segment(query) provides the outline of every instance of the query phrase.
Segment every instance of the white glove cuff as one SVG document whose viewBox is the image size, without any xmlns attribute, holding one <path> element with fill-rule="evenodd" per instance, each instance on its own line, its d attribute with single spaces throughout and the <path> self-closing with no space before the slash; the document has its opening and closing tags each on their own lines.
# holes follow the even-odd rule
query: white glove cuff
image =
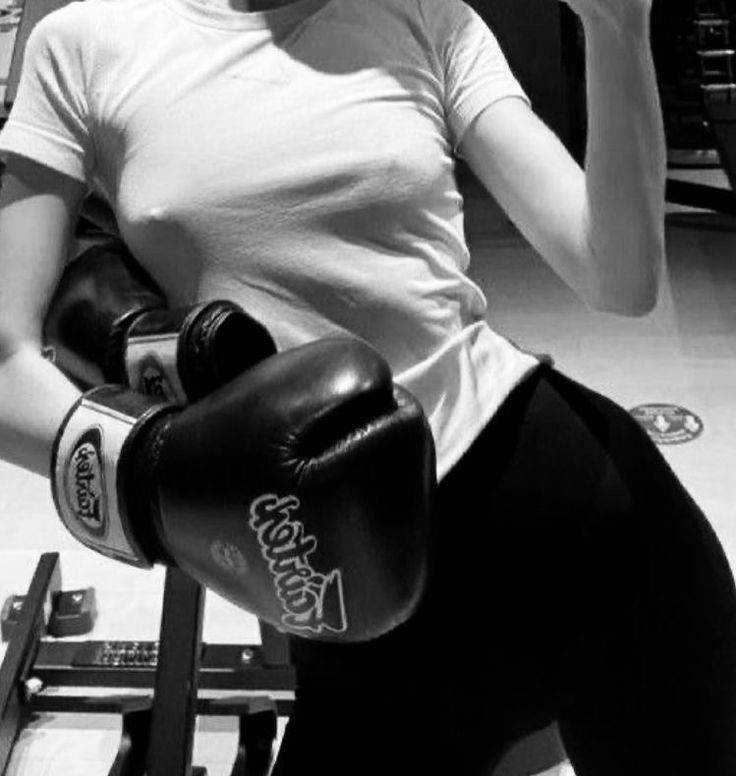
<svg viewBox="0 0 736 776">
<path fill-rule="evenodd" d="M 130 517 L 126 512 L 120 480 L 121 453 L 133 430 L 159 412 L 166 405 L 152 404 L 151 400 L 116 386 L 103 386 L 86 393 L 71 409 L 58 432 L 52 453 L 51 474 L 52 493 L 59 516 L 71 534 L 83 544 L 104 555 L 133 565 L 149 568 L 151 564 L 130 529 Z"/>
</svg>

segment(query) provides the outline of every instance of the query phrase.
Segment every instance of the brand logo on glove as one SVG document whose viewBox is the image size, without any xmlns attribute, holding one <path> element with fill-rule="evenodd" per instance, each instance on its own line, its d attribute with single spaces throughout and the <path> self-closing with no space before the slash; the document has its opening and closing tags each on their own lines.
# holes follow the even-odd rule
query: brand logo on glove
<svg viewBox="0 0 736 776">
<path fill-rule="evenodd" d="M 274 581 L 277 593 L 285 612 L 281 621 L 287 629 L 294 631 L 309 631 L 318 635 L 325 631 L 344 633 L 347 629 L 341 570 L 335 568 L 327 574 L 318 573 L 311 565 L 308 558 L 317 549 L 318 543 L 316 537 L 307 535 L 303 524 L 291 516 L 298 509 L 301 502 L 294 496 L 279 497 L 273 494 L 264 494 L 251 504 L 249 525 L 256 533 L 263 557 L 266 561 Z"/>
<path fill-rule="evenodd" d="M 65 477 L 67 500 L 75 517 L 83 524 L 90 534 L 102 537 L 106 532 L 106 515 L 101 448 L 102 436 L 99 428 L 90 428 L 78 439 L 70 456 Z"/>
<path fill-rule="evenodd" d="M 155 358 L 151 357 L 141 363 L 136 386 L 131 386 L 136 390 L 146 395 L 168 401 L 173 401 L 177 398 L 174 390 L 167 379 L 165 371 L 159 362 Z"/>
</svg>

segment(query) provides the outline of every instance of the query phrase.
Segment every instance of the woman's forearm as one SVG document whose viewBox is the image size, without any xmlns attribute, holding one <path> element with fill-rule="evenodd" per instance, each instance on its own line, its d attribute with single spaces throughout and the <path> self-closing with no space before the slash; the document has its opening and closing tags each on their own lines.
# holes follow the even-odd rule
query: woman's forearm
<svg viewBox="0 0 736 776">
<path fill-rule="evenodd" d="M 663 124 L 656 78 L 649 39 L 649 13 L 641 9 L 622 19 L 610 19 L 602 16 L 583 20 L 585 30 L 588 115 L 588 136 L 585 167 L 588 202 L 590 246 L 601 274 L 600 284 L 604 298 L 627 300 L 633 311 L 639 308 L 645 312 L 653 306 L 664 260 L 664 191 L 666 171 L 666 157 Z"/>
<path fill-rule="evenodd" d="M 0 458 L 6 461 L 48 477 L 50 469 L 51 449 L 58 429 L 66 413 L 81 393 L 57 368 L 43 358 L 37 350 L 28 347 L 18 349 L 0 359 Z"/>
</svg>

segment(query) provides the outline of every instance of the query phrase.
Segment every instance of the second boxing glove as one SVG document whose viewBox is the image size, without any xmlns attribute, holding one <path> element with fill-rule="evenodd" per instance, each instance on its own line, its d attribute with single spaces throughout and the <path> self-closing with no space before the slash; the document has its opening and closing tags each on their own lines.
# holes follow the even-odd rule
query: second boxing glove
<svg viewBox="0 0 736 776">
<path fill-rule="evenodd" d="M 172 408 L 109 385 L 83 396 L 62 425 L 53 451 L 52 486 L 59 514 L 71 532 L 83 543 L 111 557 L 144 566 L 160 561 L 175 564 L 200 582 L 278 628 L 300 636 L 325 640 L 362 641 L 382 635 L 407 619 L 417 606 L 425 584 L 432 541 L 432 506 L 435 477 L 434 447 L 426 419 L 415 398 L 393 384 L 389 366 L 367 345 L 351 338 L 320 341 L 266 359 L 190 407 Z"/>
<path fill-rule="evenodd" d="M 44 325 L 44 343 L 54 355 L 57 365 L 84 390 L 108 382 L 126 385 L 134 390 L 184 404 L 198 399 L 256 362 L 275 352 L 276 347 L 267 329 L 231 301 L 219 301 L 170 309 L 162 292 L 138 263 L 121 240 L 113 239 L 87 249 L 67 266 L 49 306 Z"/>
</svg>

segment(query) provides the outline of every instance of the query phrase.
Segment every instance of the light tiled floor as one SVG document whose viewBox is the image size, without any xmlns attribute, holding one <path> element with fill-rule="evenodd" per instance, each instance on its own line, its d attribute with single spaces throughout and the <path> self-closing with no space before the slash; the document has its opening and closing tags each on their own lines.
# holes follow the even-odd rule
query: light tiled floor
<svg viewBox="0 0 736 776">
<path fill-rule="evenodd" d="M 553 353 L 559 369 L 618 400 L 624 407 L 653 402 L 677 404 L 693 410 L 706 424 L 703 436 L 688 444 L 663 448 L 665 456 L 709 516 L 736 568 L 736 479 L 733 475 L 736 443 L 736 221 L 697 214 L 672 215 L 668 224 L 668 277 L 658 309 L 646 319 L 629 320 L 587 311 L 519 238 L 487 199 L 470 198 L 468 202 L 468 231 L 473 249 L 473 274 L 489 295 L 491 324 L 528 349 Z M 24 592 L 40 551 L 60 550 L 65 589 L 95 585 L 100 612 L 93 638 L 153 639 L 157 636 L 163 573 L 145 572 L 112 563 L 83 550 L 63 531 L 54 515 L 46 480 L 0 463 L 0 516 L 4 533 L 0 548 L 0 603 L 8 594 Z M 20 738 L 8 776 L 78 776 L 103 773 L 114 757 L 119 731 L 115 721 L 105 717 L 43 717 L 33 722 Z M 208 766 L 210 776 L 228 775 L 235 748 L 235 722 L 207 720 L 199 724 L 194 761 Z M 206 607 L 205 641 L 249 643 L 257 640 L 256 620 L 209 594 Z M 561 765 L 544 776 L 574 776 L 569 765 Z"/>
</svg>

